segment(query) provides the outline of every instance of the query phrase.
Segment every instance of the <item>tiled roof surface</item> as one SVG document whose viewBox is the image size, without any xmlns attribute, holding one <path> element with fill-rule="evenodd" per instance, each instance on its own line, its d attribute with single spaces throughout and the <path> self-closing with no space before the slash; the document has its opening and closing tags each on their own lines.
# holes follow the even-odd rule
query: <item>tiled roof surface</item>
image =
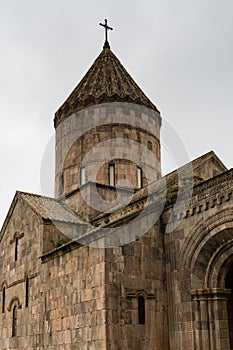
<svg viewBox="0 0 233 350">
<path fill-rule="evenodd" d="M 139 87 L 120 62 L 110 49 L 111 48 L 104 47 L 104 48 L 84 77 L 59 109 L 55 115 L 55 126 L 59 125 L 62 120 L 73 113 L 90 106 L 106 102 L 126 102 L 140 104 L 157 111 L 156 107 L 147 97 Z"/>
<path fill-rule="evenodd" d="M 64 204 L 62 204 L 56 200 L 48 197 L 33 194 L 22 192 L 17 192 L 20 197 L 38 214 L 44 219 L 48 219 L 53 221 L 57 221 L 66 222 L 77 224 L 86 224 Z"/>
</svg>

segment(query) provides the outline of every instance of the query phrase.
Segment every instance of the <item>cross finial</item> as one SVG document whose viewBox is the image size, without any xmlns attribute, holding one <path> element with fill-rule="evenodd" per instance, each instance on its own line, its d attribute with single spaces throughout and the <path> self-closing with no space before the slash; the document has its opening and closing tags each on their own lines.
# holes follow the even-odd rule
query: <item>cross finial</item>
<svg viewBox="0 0 233 350">
<path fill-rule="evenodd" d="M 105 24 L 99 23 L 99 25 L 105 28 L 105 41 L 104 48 L 110 48 L 110 46 L 108 42 L 108 30 L 113 30 L 113 28 L 109 27 L 107 21 L 107 19 L 105 19 Z"/>
</svg>

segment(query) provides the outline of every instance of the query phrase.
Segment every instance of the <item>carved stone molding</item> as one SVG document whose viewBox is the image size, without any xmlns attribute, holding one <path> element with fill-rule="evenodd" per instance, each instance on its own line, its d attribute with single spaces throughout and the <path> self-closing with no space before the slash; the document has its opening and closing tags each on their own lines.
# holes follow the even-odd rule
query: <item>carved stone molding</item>
<svg viewBox="0 0 233 350">
<path fill-rule="evenodd" d="M 135 290 L 131 290 L 127 291 L 126 295 L 128 299 L 132 299 L 137 298 L 140 296 L 143 296 L 145 300 L 146 299 L 155 299 L 155 294 L 153 293 L 149 293 L 144 290 L 139 290 L 133 289 Z"/>
<path fill-rule="evenodd" d="M 13 305 L 15 305 L 19 308 L 17 309 L 20 309 L 22 308 L 22 304 L 20 302 L 18 297 L 13 297 L 10 302 L 9 307 L 6 309 L 10 312 L 12 309 Z"/>
<path fill-rule="evenodd" d="M 214 300 L 228 300 L 229 295 L 231 294 L 231 290 L 229 289 L 211 288 L 206 288 L 202 289 L 192 290 L 190 292 L 193 300 L 195 301 Z"/>
</svg>

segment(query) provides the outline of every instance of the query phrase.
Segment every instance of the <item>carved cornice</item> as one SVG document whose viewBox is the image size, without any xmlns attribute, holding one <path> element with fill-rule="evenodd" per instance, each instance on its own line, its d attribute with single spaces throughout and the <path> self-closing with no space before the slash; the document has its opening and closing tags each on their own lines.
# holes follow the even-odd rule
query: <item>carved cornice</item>
<svg viewBox="0 0 233 350">
<path fill-rule="evenodd" d="M 190 293 L 192 297 L 192 300 L 198 301 L 217 300 L 228 300 L 229 297 L 231 293 L 231 290 L 229 289 L 210 288 L 209 288 L 207 289 L 203 289 L 191 290 Z"/>
<path fill-rule="evenodd" d="M 41 256 L 40 256 L 42 263 L 46 263 L 46 262 L 55 258 L 63 255 L 75 249 L 77 249 L 83 246 L 83 245 L 78 243 L 75 238 L 75 240 L 70 241 L 58 247 L 57 247 L 50 251 L 46 253 L 45 253 Z"/>
<path fill-rule="evenodd" d="M 180 203 L 176 203 L 176 211 L 173 215 L 174 221 L 176 220 L 185 219 L 192 216 L 197 215 L 208 210 L 220 205 L 231 200 L 233 196 L 233 169 L 228 171 L 215 177 L 210 179 L 205 182 L 195 186 L 193 191 L 193 195 L 190 201 L 188 209 L 185 209 L 182 200 Z"/>
</svg>

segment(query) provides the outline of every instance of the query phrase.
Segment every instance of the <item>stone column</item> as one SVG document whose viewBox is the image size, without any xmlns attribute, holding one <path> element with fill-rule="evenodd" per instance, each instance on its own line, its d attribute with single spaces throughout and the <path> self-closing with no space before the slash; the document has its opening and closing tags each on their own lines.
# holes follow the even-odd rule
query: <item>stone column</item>
<svg viewBox="0 0 233 350">
<path fill-rule="evenodd" d="M 230 350 L 229 333 L 228 322 L 227 305 L 227 301 L 231 291 L 227 289 L 219 289 L 216 288 L 212 289 L 200 289 L 191 291 L 192 298 L 193 302 L 194 320 L 194 349 L 197 350 L 207 349 L 212 350 Z"/>
</svg>

